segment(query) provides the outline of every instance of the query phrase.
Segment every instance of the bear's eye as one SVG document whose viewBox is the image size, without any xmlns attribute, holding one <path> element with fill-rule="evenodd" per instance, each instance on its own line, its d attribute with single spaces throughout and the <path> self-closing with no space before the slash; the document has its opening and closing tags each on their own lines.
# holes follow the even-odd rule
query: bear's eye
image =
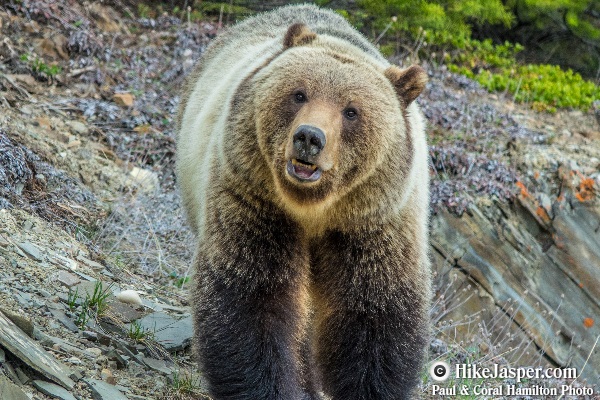
<svg viewBox="0 0 600 400">
<path fill-rule="evenodd" d="M 299 91 L 299 92 L 294 93 L 294 99 L 296 103 L 304 103 L 308 101 L 307 97 L 304 93 Z"/>
<path fill-rule="evenodd" d="M 356 109 L 352 108 L 349 108 L 344 110 L 344 115 L 347 119 L 352 120 L 356 119 L 358 117 L 358 113 Z"/>
</svg>

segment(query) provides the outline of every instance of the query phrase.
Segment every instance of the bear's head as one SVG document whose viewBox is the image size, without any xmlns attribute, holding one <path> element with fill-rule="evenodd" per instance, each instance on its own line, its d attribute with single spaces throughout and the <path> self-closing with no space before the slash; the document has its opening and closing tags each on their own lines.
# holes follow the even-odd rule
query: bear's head
<svg viewBox="0 0 600 400">
<path fill-rule="evenodd" d="M 407 128 L 408 107 L 422 91 L 428 78 L 422 68 L 415 66 L 404 69 L 387 65 L 378 58 L 367 56 L 364 52 L 348 42 L 328 35 L 317 35 L 304 24 L 293 24 L 288 30 L 284 40 L 282 52 L 275 57 L 254 76 L 254 93 L 255 119 L 260 150 L 271 171 L 278 194 L 285 203 L 300 208 L 331 204 L 366 180 L 385 162 L 397 163 L 394 168 L 398 175 L 407 174 L 413 149 Z"/>
</svg>

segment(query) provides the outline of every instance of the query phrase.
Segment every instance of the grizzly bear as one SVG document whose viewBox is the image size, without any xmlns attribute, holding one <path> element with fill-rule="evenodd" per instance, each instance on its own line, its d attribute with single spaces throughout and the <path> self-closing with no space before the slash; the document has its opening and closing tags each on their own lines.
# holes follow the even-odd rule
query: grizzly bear
<svg viewBox="0 0 600 400">
<path fill-rule="evenodd" d="M 403 399 L 415 395 L 428 339 L 430 276 L 428 256 L 428 162 L 423 119 L 415 100 L 426 84 L 427 75 L 418 65 L 402 69 L 389 63 L 367 39 L 350 26 L 340 15 L 310 5 L 288 6 L 248 19 L 226 30 L 206 49 L 183 94 L 178 119 L 177 177 L 190 223 L 198 237 L 192 298 L 197 358 L 212 399 L 320 399 L 350 400 Z"/>
</svg>

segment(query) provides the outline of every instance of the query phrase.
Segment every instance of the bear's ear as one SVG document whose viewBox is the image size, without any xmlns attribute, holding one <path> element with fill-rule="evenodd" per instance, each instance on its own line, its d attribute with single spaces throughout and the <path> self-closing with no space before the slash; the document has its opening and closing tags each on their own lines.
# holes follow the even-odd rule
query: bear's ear
<svg viewBox="0 0 600 400">
<path fill-rule="evenodd" d="M 305 24 L 301 23 L 295 23 L 289 27 L 287 32 L 284 38 L 283 45 L 285 49 L 296 46 L 305 45 L 311 43 L 318 36 L 308 28 Z"/>
<path fill-rule="evenodd" d="M 399 96 L 404 102 L 405 106 L 408 107 L 419 95 L 423 90 L 428 80 L 427 74 L 423 68 L 419 66 L 414 65 L 404 69 L 394 66 L 389 67 L 385 72 L 385 76 L 390 80 Z"/>
</svg>

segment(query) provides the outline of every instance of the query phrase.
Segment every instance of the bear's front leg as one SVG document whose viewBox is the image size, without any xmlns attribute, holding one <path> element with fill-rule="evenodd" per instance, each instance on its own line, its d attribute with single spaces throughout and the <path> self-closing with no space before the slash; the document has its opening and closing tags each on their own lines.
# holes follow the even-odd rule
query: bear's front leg
<svg viewBox="0 0 600 400">
<path fill-rule="evenodd" d="M 255 205 L 223 193 L 218 206 L 211 209 L 196 260 L 195 292 L 193 298 L 197 349 L 201 369 L 213 399 L 282 400 L 313 399 L 304 392 L 300 348 L 306 317 L 306 298 L 307 260 L 299 229 L 280 212 L 264 204 Z"/>
<path fill-rule="evenodd" d="M 399 222 L 383 226 L 367 227 L 350 232 L 331 232 L 318 240 L 314 257 L 314 280 L 316 312 L 317 358 L 321 370 L 324 392 L 334 400 L 396 400 L 417 397 L 415 393 L 424 359 L 424 349 L 428 340 L 428 320 L 430 285 L 429 265 L 423 241 L 418 226 Z"/>
</svg>

